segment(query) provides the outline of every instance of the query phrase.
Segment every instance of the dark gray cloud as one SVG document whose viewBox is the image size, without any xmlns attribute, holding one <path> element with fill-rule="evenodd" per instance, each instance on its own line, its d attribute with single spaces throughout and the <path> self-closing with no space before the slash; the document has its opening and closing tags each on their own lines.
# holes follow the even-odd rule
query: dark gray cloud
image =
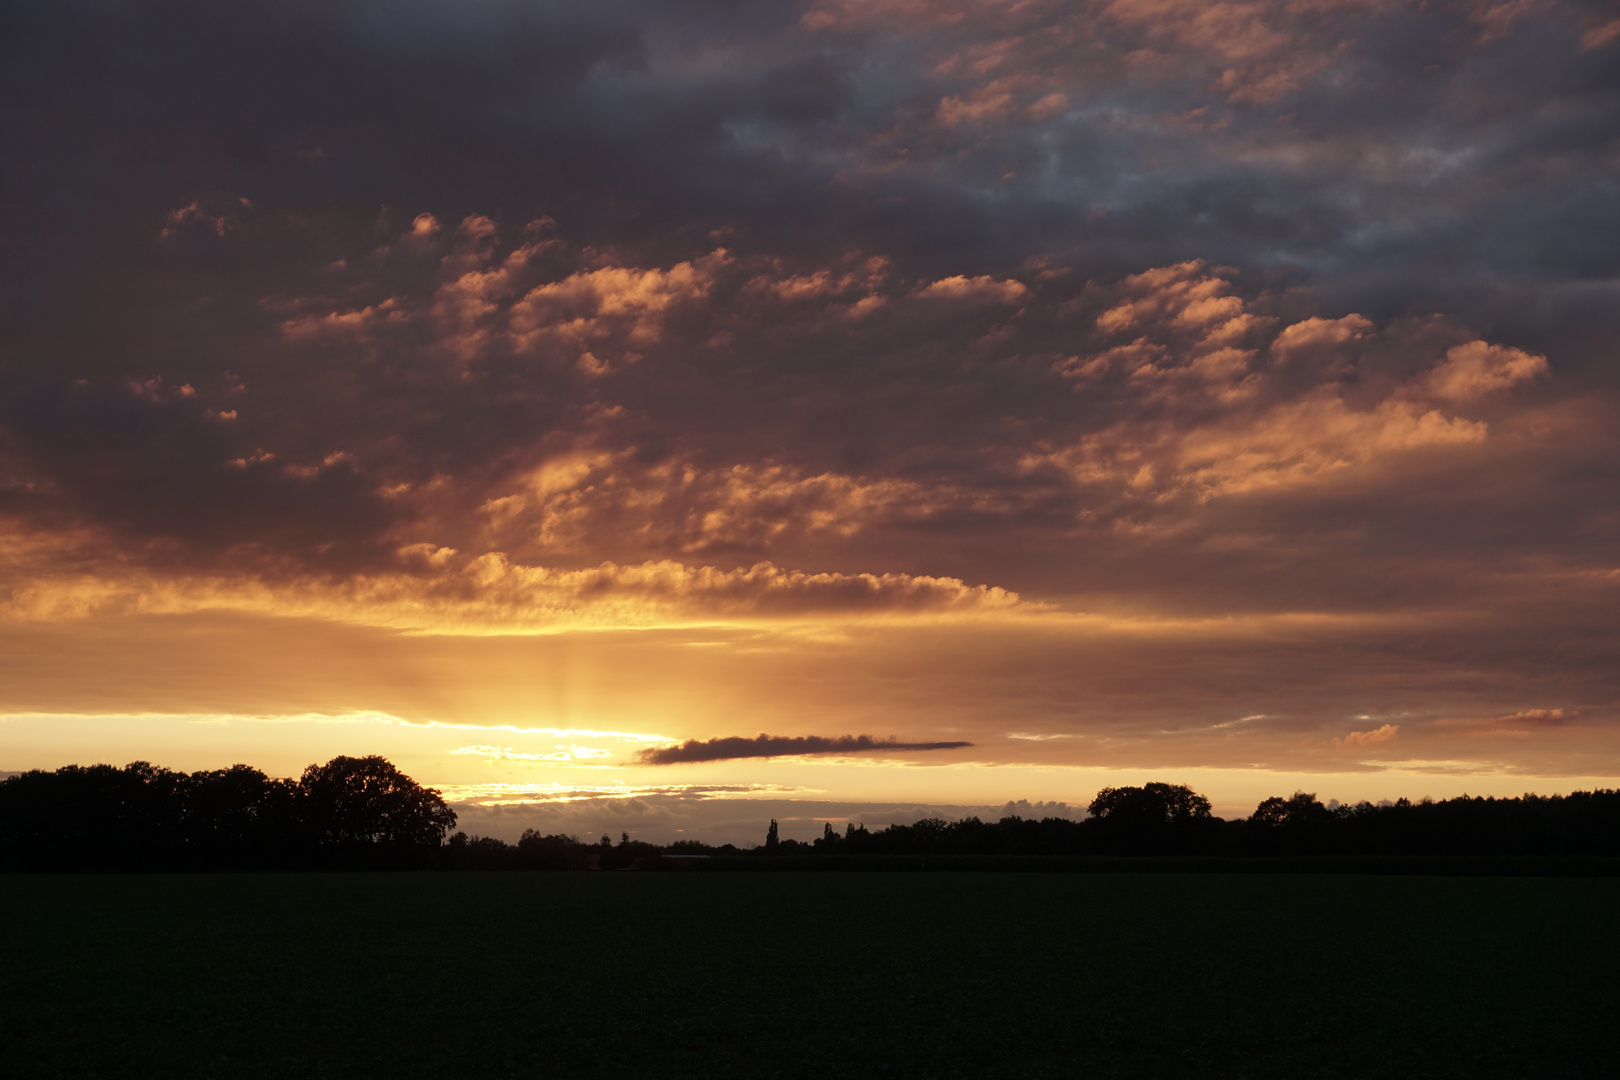
<svg viewBox="0 0 1620 1080">
<path fill-rule="evenodd" d="M 972 742 L 958 741 L 924 742 L 902 742 L 892 738 L 874 738 L 868 735 L 831 737 L 817 736 L 790 737 L 762 734 L 756 737 L 724 737 L 705 740 L 690 740 L 674 746 L 649 748 L 640 752 L 639 760 L 646 764 L 659 765 L 755 758 L 796 757 L 818 755 L 859 755 L 900 751 L 916 752 L 956 749 L 973 746 Z"/>
</svg>

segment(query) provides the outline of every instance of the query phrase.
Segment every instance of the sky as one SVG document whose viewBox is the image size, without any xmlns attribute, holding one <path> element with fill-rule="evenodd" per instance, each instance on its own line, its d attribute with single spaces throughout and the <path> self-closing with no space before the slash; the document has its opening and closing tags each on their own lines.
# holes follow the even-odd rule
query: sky
<svg viewBox="0 0 1620 1080">
<path fill-rule="evenodd" d="M 543 0 L 2 0 L 0 11 L 0 771 L 143 759 L 188 771 L 244 762 L 281 776 L 337 754 L 382 754 L 456 804 L 466 831 L 513 839 L 523 829 L 756 844 L 772 816 L 789 838 L 933 815 L 1079 816 L 1099 788 L 1157 780 L 1192 785 L 1228 818 L 1298 789 L 1341 802 L 1616 787 L 1620 768 L 1620 12 L 1597 0 L 850 0 L 551 3 Z"/>
</svg>

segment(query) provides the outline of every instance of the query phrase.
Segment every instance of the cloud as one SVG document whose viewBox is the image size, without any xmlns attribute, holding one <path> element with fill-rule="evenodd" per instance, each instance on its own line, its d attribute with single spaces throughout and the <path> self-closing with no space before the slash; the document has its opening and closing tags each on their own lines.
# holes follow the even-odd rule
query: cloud
<svg viewBox="0 0 1620 1080">
<path fill-rule="evenodd" d="M 754 738 L 730 737 L 688 741 L 675 746 L 645 749 L 638 754 L 642 763 L 658 765 L 754 758 L 794 757 L 816 755 L 838 755 L 843 756 L 900 751 L 916 752 L 955 749 L 972 746 L 971 742 L 957 741 L 933 742 L 903 742 L 893 739 L 875 739 L 868 735 L 829 737 L 813 736 L 787 737 L 762 734 Z"/>
<path fill-rule="evenodd" d="M 993 586 L 970 586 L 956 579 L 894 574 L 809 573 L 761 563 L 731 570 L 666 561 L 633 565 L 604 564 L 579 570 L 513 564 L 498 552 L 467 558 L 427 544 L 408 554 L 420 557 L 419 572 L 354 576 L 338 582 L 315 577 L 272 580 L 142 573 L 114 577 L 84 574 L 39 578 L 16 588 L 0 608 L 7 618 L 38 623 L 121 615 L 237 611 L 447 633 L 523 633 L 584 626 L 640 627 L 759 620 L 897 618 L 977 618 L 1040 612 L 1040 605 L 1022 605 L 1017 595 Z"/>
<path fill-rule="evenodd" d="M 1364 413 L 1347 407 L 1340 396 L 1322 392 L 1277 408 L 1256 421 L 1223 424 L 1183 435 L 1175 460 L 1174 478 L 1206 497 L 1280 486 L 1303 487 L 1330 477 L 1333 473 L 1406 451 L 1478 443 L 1488 435 L 1484 423 L 1453 417 L 1400 400 L 1389 400 Z"/>
<path fill-rule="evenodd" d="M 925 298 L 966 302 L 986 300 L 1007 303 L 1014 303 L 1027 292 L 1026 286 L 1015 280 L 998 281 L 986 275 L 969 279 L 961 274 L 931 282 L 919 291 L 919 295 Z"/>
<path fill-rule="evenodd" d="M 362 307 L 335 305 L 327 295 L 265 300 L 266 309 L 293 313 L 281 322 L 281 333 L 297 342 L 323 336 L 354 340 L 376 350 L 405 334 L 433 341 L 432 349 L 459 366 L 487 359 L 491 352 L 560 361 L 593 378 L 609 373 L 615 364 L 633 363 L 662 338 L 665 320 L 680 306 L 705 298 L 729 256 L 722 248 L 666 268 L 626 266 L 584 253 L 570 253 L 576 269 L 557 280 L 545 280 L 557 271 L 566 250 L 546 234 L 555 227 L 546 217 L 525 226 L 525 240 L 501 256 L 499 225 L 485 215 L 469 215 L 453 234 L 443 234 L 430 214 L 422 214 L 382 257 L 409 266 L 434 258 L 438 264 L 416 282 L 417 294 L 390 295 Z M 346 263 L 336 272 L 352 280 L 351 288 L 374 289 L 383 284 L 358 275 L 378 268 L 364 263 L 351 269 Z M 577 363 L 598 352 L 614 359 Z"/>
<path fill-rule="evenodd" d="M 1311 317 L 1284 327 L 1271 343 L 1270 351 L 1284 363 L 1300 353 L 1315 349 L 1332 349 L 1360 339 L 1375 329 L 1371 321 L 1359 314 L 1351 314 L 1338 319 Z"/>
<path fill-rule="evenodd" d="M 1581 40 L 1583 51 L 1597 50 L 1608 46 L 1620 40 L 1620 16 L 1593 26 L 1584 33 Z"/>
<path fill-rule="evenodd" d="M 1504 726 L 1515 726 L 1531 728 L 1557 727 L 1572 723 L 1579 716 L 1577 712 L 1560 708 L 1523 710 L 1498 719 L 1492 722 Z"/>
<path fill-rule="evenodd" d="M 683 261 L 666 270 L 609 266 L 572 275 L 561 281 L 536 286 L 512 305 L 508 331 L 519 354 L 533 350 L 544 340 L 559 348 L 607 350 L 615 362 L 597 359 L 593 351 L 580 352 L 581 371 L 594 378 L 612 372 L 614 363 L 632 363 L 641 358 L 640 351 L 660 341 L 664 319 L 674 305 L 703 297 L 711 286 L 714 268 L 727 260 L 722 248 L 694 262 Z"/>
<path fill-rule="evenodd" d="M 662 625 L 691 619 L 967 615 L 1040 609 L 1007 589 L 945 574 L 881 569 L 937 542 L 1000 530 L 1009 552 L 1042 533 L 1101 538 L 1109 531 L 1197 528 L 1203 506 L 1268 492 L 1328 492 L 1374 482 L 1396 461 L 1468 462 L 1522 406 L 1504 391 L 1552 376 L 1545 357 L 1483 340 L 1450 319 L 1307 315 L 1302 298 L 1248 285 L 1240 272 L 1194 260 L 1089 282 L 1036 270 L 1031 285 L 989 275 L 936 277 L 920 291 L 952 297 L 944 303 L 898 303 L 918 290 L 891 274 L 891 259 L 850 251 L 820 268 L 788 256 L 707 255 L 651 271 L 567 244 L 543 221 L 508 243 L 491 217 L 469 214 L 455 230 L 423 227 L 421 215 L 369 259 L 354 259 L 343 293 L 389 294 L 359 307 L 314 294 L 259 301 L 279 335 L 334 361 L 361 344 L 373 375 L 398 388 L 379 427 L 364 413 L 322 426 L 265 424 L 256 394 L 290 391 L 274 378 L 127 378 L 119 388 L 76 387 L 59 400 L 67 418 L 106 398 L 150 425 L 162 418 L 192 439 L 158 438 L 217 500 L 180 513 L 192 492 L 145 465 L 130 443 L 92 435 L 62 457 L 48 408 L 17 426 L 25 460 L 42 478 L 17 505 L 24 517 L 77 516 L 86 538 L 40 543 L 5 606 L 18 617 L 51 619 L 95 611 L 247 610 L 332 617 L 378 625 L 520 632 L 566 625 Z M 644 349 L 611 403 L 577 362 L 579 340 L 546 357 L 517 344 L 510 325 L 531 297 L 573 298 L 535 325 L 583 328 L 619 319 L 609 337 Z M 849 424 L 848 409 L 824 412 L 820 388 L 840 381 L 867 388 L 882 408 L 850 428 L 848 453 L 823 440 L 822 428 Z M 1060 329 L 1086 348 L 1054 358 L 1050 337 Z M 690 391 L 692 377 L 719 396 L 740 395 L 723 408 Z M 853 324 L 847 306 L 877 297 L 886 303 Z M 396 431 L 425 421 L 435 438 L 402 441 Z M 826 356 L 886 357 L 827 370 Z M 906 372 L 956 370 L 938 387 Z M 212 417 L 228 401 L 239 418 L 225 426 Z M 547 420 L 537 433 L 510 417 Z M 1021 572 L 1013 556 L 997 572 Z"/>
<path fill-rule="evenodd" d="M 1459 402 L 1469 402 L 1549 374 L 1547 359 L 1513 348 L 1492 345 L 1484 341 L 1474 341 L 1448 349 L 1444 360 L 1429 374 L 1428 388 L 1438 399 Z"/>
<path fill-rule="evenodd" d="M 513 477 L 511 492 L 493 496 L 480 509 L 488 521 L 484 542 L 518 550 L 550 555 L 590 551 L 610 538 L 633 533 L 649 551 L 694 554 L 768 551 L 782 539 L 822 535 L 848 537 L 885 520 L 924 516 L 934 511 L 945 493 L 898 479 L 869 479 L 828 472 L 812 476 L 792 467 L 773 464 L 742 464 L 706 469 L 678 458 L 649 464 L 637 461 L 634 449 L 576 452 L 551 459 L 525 476 Z"/>
<path fill-rule="evenodd" d="M 1489 719 L 1448 719 L 1440 722 L 1440 728 L 1473 736 L 1506 736 L 1520 738 L 1535 735 L 1546 735 L 1575 724 L 1581 715 L 1577 710 L 1561 708 L 1535 708 Z"/>
<path fill-rule="evenodd" d="M 1447 346 L 1463 330 L 1421 322 L 1381 327 L 1356 312 L 1332 320 L 1314 315 L 1291 322 L 1265 312 L 1277 299 L 1263 295 L 1247 299 L 1237 291 L 1233 272 L 1196 261 L 1148 270 L 1092 289 L 1107 306 L 1096 319 L 1099 350 L 1065 358 L 1053 365 L 1057 373 L 1076 382 L 1076 392 L 1113 399 L 1115 423 L 1067 447 L 1025 457 L 1026 470 L 1054 464 L 1084 483 L 1114 482 L 1135 498 L 1166 498 L 1182 492 L 1205 499 L 1278 487 L 1305 488 L 1394 456 L 1479 444 L 1489 437 L 1489 424 L 1457 411 L 1492 393 L 1551 373 L 1545 358 L 1478 340 Z"/>
<path fill-rule="evenodd" d="M 1332 740 L 1333 745 L 1342 750 L 1360 750 L 1392 741 L 1398 737 L 1401 726 L 1393 724 L 1384 724 L 1375 729 L 1364 731 L 1353 731 L 1344 736 Z"/>
</svg>

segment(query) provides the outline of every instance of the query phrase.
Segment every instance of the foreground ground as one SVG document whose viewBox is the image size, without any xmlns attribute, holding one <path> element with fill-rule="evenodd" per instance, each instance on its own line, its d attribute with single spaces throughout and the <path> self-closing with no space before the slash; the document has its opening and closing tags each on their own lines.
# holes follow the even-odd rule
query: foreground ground
<svg viewBox="0 0 1620 1080">
<path fill-rule="evenodd" d="M 1620 1015 L 1620 880 L 1157 874 L 512 874 L 0 877 L 0 1071 L 9 1076 L 318 1077 L 337 1076 L 1228 1077 L 1609 1077 L 1620 1043 L 1613 1017 Z"/>
</svg>

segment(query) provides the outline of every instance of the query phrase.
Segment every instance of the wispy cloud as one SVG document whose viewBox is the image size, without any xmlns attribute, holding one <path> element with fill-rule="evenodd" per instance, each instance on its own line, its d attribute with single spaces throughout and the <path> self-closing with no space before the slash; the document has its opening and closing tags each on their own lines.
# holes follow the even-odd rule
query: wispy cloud
<svg viewBox="0 0 1620 1080">
<path fill-rule="evenodd" d="M 1391 724 L 1383 724 L 1377 728 L 1365 731 L 1353 731 L 1343 736 L 1332 740 L 1334 746 L 1343 750 L 1357 750 L 1390 742 L 1398 737 L 1400 729 L 1399 725 Z"/>
<path fill-rule="evenodd" d="M 613 757 L 612 752 L 598 748 L 576 745 L 558 745 L 553 752 L 526 752 L 507 747 L 483 744 L 474 744 L 451 749 L 449 753 L 461 756 L 483 757 L 503 762 L 527 762 L 570 765 L 582 762 L 594 762 Z"/>
<path fill-rule="evenodd" d="M 1440 730 L 1452 731 L 1477 736 L 1495 736 L 1526 737 L 1536 735 L 1553 735 L 1577 723 L 1581 714 L 1576 710 L 1561 708 L 1532 708 L 1492 718 L 1478 719 L 1462 718 L 1439 721 Z"/>
</svg>

